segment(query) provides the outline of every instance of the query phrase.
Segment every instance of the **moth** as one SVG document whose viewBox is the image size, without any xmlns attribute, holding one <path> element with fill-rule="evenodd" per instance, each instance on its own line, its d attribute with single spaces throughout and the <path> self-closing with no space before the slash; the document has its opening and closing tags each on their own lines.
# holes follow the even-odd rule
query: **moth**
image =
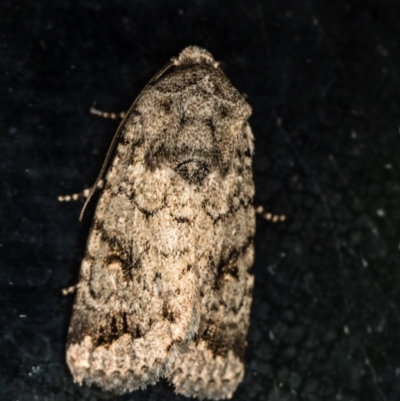
<svg viewBox="0 0 400 401">
<path fill-rule="evenodd" d="M 101 389 L 121 394 L 156 383 L 163 376 L 174 386 L 176 393 L 191 397 L 218 399 L 230 398 L 244 376 L 244 362 L 253 284 L 252 266 L 254 249 L 255 213 L 253 205 L 254 185 L 252 175 L 253 136 L 248 121 L 252 109 L 226 77 L 210 53 L 203 49 L 191 45 L 174 58 L 147 84 L 125 116 L 114 139 L 108 168 L 104 164 L 102 172 L 106 172 L 81 268 L 68 335 L 66 360 L 75 382 L 98 385 Z"/>
</svg>

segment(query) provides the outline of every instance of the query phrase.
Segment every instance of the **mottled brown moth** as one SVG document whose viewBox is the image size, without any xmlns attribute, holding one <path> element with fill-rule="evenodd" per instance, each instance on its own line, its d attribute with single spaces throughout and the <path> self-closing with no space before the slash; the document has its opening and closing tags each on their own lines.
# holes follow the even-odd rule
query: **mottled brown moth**
<svg viewBox="0 0 400 401">
<path fill-rule="evenodd" d="M 76 382 L 96 385 L 103 389 L 121 394 L 153 384 L 161 377 L 168 378 L 177 393 L 190 397 L 218 399 L 230 398 L 244 376 L 244 361 L 253 283 L 253 242 L 255 229 L 254 190 L 252 171 L 253 136 L 248 121 L 252 109 L 226 77 L 209 52 L 194 46 L 185 49 L 155 76 L 140 94 L 124 118 L 113 142 L 115 149 L 110 159 L 81 267 L 67 343 L 67 363 Z"/>
</svg>

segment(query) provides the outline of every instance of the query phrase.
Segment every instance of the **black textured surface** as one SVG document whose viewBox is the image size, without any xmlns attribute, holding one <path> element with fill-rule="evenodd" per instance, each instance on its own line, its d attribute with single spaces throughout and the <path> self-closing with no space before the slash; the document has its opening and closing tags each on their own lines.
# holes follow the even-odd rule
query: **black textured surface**
<svg viewBox="0 0 400 401">
<path fill-rule="evenodd" d="M 287 222 L 275 224 L 259 220 L 256 241 L 256 282 L 245 378 L 233 400 L 396 400 L 400 398 L 400 250 L 400 145 L 400 30 L 398 22 L 400 3 L 392 1 L 296 1 L 282 0 L 260 1 L 39 1 L 4 1 L 0 3 L 1 41 L 1 90 L 0 305 L 0 400 L 99 400 L 107 395 L 73 384 L 64 359 L 66 334 L 72 306 L 72 297 L 63 297 L 60 290 L 76 282 L 94 205 L 81 225 L 77 220 L 82 203 L 57 203 L 57 195 L 78 192 L 94 182 L 117 124 L 91 115 L 88 111 L 95 100 L 99 109 L 111 111 L 126 110 L 147 81 L 167 60 L 191 43 L 205 48 L 221 61 L 234 86 L 247 95 L 254 112 L 251 121 L 256 140 L 254 167 L 258 202 L 273 212 L 286 214 Z M 179 399 L 165 381 L 117 400 L 152 400 Z"/>
</svg>

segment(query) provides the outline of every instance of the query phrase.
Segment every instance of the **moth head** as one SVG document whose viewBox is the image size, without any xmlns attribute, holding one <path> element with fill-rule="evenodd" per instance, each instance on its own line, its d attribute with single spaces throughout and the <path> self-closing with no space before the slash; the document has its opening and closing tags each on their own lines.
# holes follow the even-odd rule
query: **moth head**
<svg viewBox="0 0 400 401">
<path fill-rule="evenodd" d="M 218 68 L 219 62 L 215 61 L 213 57 L 209 52 L 204 49 L 200 48 L 196 46 L 189 46 L 182 51 L 179 56 L 171 59 L 172 63 L 177 66 L 193 64 L 198 64 L 205 63 L 211 65 L 215 68 Z"/>
<path fill-rule="evenodd" d="M 246 122 L 251 113 L 251 108 L 218 68 L 214 68 L 215 61 L 207 51 L 196 47 L 189 47 L 180 54 L 176 62 L 177 69 L 170 69 L 156 81 L 149 91 L 144 92 L 136 105 L 142 115 L 138 131 L 143 139 L 145 167 L 151 170 L 167 168 L 172 169 L 186 181 L 192 184 L 200 184 L 212 171 L 218 171 L 223 177 L 227 174 L 237 154 L 236 149 L 241 149 Z"/>
</svg>

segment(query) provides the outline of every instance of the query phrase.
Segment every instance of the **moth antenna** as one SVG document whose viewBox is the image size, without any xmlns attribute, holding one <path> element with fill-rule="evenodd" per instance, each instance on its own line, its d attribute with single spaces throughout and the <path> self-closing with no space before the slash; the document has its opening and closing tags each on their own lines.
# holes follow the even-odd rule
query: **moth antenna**
<svg viewBox="0 0 400 401">
<path fill-rule="evenodd" d="M 116 144 L 128 119 L 129 119 L 136 105 L 138 99 L 142 93 L 146 91 L 148 87 L 152 84 L 166 72 L 170 68 L 177 64 L 172 60 L 171 60 L 156 74 L 150 80 L 145 86 L 136 98 L 118 127 L 116 133 L 115 133 L 108 150 L 100 172 L 97 177 L 95 182 L 91 188 L 84 204 L 80 212 L 79 221 L 82 221 L 85 211 L 93 195 L 96 190 L 99 183 L 104 177 L 105 172 L 115 149 Z"/>
</svg>

